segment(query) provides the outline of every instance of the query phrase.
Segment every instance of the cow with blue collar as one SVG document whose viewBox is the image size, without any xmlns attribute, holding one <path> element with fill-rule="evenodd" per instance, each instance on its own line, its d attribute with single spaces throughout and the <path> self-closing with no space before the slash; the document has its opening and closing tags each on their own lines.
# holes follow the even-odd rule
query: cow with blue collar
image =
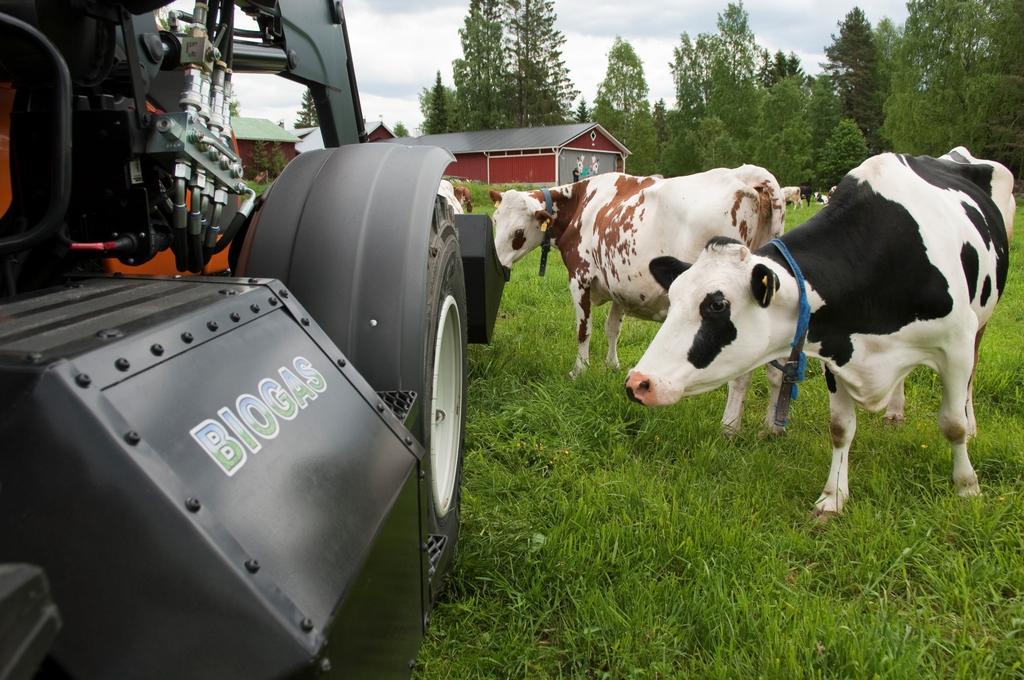
<svg viewBox="0 0 1024 680">
<path fill-rule="evenodd" d="M 767 170 L 749 164 L 735 169 L 717 169 L 688 176 L 665 179 L 608 172 L 547 190 L 490 192 L 497 209 L 493 215 L 496 251 L 502 265 L 509 267 L 537 247 L 556 246 L 568 271 L 570 289 L 576 314 L 577 358 L 570 375 L 576 377 L 588 366 L 592 306 L 612 302 L 605 327 L 608 344 L 606 365 L 618 369 L 617 340 L 624 315 L 661 322 L 668 309 L 667 295 L 646 266 L 654 258 L 665 254 L 688 259 L 696 256 L 710 237 L 729 236 L 755 249 L 783 231 L 784 207 L 778 182 Z M 743 375 L 730 382 L 729 397 L 722 423 L 727 433 L 738 431 L 750 375 Z M 541 274 L 546 263 L 546 251 L 542 253 Z M 770 377 L 778 379 L 777 371 L 770 371 Z"/>
<path fill-rule="evenodd" d="M 967 440 L 976 430 L 972 400 L 972 385 L 981 335 L 1005 286 L 1014 211 L 1013 175 L 1001 164 L 974 158 L 960 146 L 939 159 L 887 153 L 870 158 L 845 176 L 827 207 L 803 225 L 758 250 L 725 238 L 711 241 L 691 265 L 670 257 L 655 258 L 648 264 L 654 278 L 667 289 L 671 305 L 665 322 L 626 381 L 627 395 L 648 406 L 663 405 L 710 390 L 788 351 L 796 367 L 805 353 L 823 361 L 830 395 L 832 466 L 815 510 L 821 515 L 841 512 L 848 495 L 848 456 L 856 425 L 855 403 L 869 410 L 881 410 L 914 366 L 927 365 L 939 372 L 944 386 L 938 425 L 952 447 L 954 486 L 962 497 L 979 494 L 978 480 L 967 453 Z"/>
</svg>

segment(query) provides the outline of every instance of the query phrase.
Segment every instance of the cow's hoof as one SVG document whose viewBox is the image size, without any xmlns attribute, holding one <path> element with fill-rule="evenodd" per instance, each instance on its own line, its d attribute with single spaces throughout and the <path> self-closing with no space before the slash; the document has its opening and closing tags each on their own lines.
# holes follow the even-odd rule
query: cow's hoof
<svg viewBox="0 0 1024 680">
<path fill-rule="evenodd" d="M 609 369 L 618 371 L 620 368 L 620 364 L 617 358 L 614 360 L 606 360 L 606 365 Z"/>
<path fill-rule="evenodd" d="M 723 435 L 728 438 L 732 438 L 736 436 L 740 433 L 740 423 L 724 423 L 724 421 L 721 425 L 721 430 Z"/>
<path fill-rule="evenodd" d="M 575 367 L 570 371 L 569 376 L 572 380 L 576 380 L 584 372 L 586 367 Z"/>
<path fill-rule="evenodd" d="M 842 512 L 843 504 L 838 495 L 831 494 L 824 494 L 816 501 L 814 513 L 815 517 L 821 521 L 825 521 L 832 516 L 838 515 Z"/>
<path fill-rule="evenodd" d="M 901 413 L 895 413 L 891 414 L 886 414 L 884 417 L 884 422 L 888 425 L 896 427 L 901 426 L 905 421 L 905 415 Z"/>
<path fill-rule="evenodd" d="M 956 492 L 961 497 L 968 498 L 981 495 L 981 492 L 976 475 L 972 475 L 972 478 L 955 481 Z"/>
<path fill-rule="evenodd" d="M 834 518 L 839 516 L 840 512 L 830 511 L 822 511 L 816 508 L 812 513 L 812 520 L 818 525 L 824 525 Z"/>
<path fill-rule="evenodd" d="M 773 424 L 766 424 L 762 430 L 758 433 L 758 438 L 763 440 L 772 437 L 777 437 L 786 434 L 786 427 L 779 427 Z"/>
</svg>

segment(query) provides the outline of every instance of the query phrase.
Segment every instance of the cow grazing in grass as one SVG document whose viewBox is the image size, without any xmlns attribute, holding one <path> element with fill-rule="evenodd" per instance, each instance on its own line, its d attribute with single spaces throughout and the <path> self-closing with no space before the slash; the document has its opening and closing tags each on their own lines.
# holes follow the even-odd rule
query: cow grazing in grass
<svg viewBox="0 0 1024 680">
<path fill-rule="evenodd" d="M 781 189 L 784 200 L 787 205 L 792 204 L 795 206 L 801 206 L 802 204 L 801 188 L 798 186 L 788 186 Z"/>
<path fill-rule="evenodd" d="M 767 170 L 749 165 L 733 169 L 718 169 L 685 177 L 662 179 L 608 173 L 550 189 L 551 207 L 549 212 L 542 191 L 491 191 L 491 197 L 498 206 L 494 214 L 496 251 L 502 264 L 508 267 L 542 243 L 545 223 L 568 269 L 570 289 L 577 318 L 578 353 L 571 375 L 575 377 L 588 365 L 592 306 L 612 302 L 605 327 L 608 344 L 606 364 L 618 369 L 617 338 L 625 314 L 647 320 L 664 320 L 669 305 L 666 294 L 647 268 L 651 259 L 663 255 L 694 258 L 711 236 L 729 236 L 756 248 L 782 232 L 784 211 L 778 182 Z M 738 430 L 750 375 L 745 375 L 732 382 L 723 424 L 727 431 Z"/>
<path fill-rule="evenodd" d="M 848 496 L 848 455 L 856 424 L 855 404 L 879 411 L 906 375 L 917 365 L 929 365 L 940 374 L 944 386 L 938 425 L 952 447 L 954 485 L 962 496 L 979 494 L 978 480 L 968 457 L 966 442 L 976 429 L 972 401 L 972 385 L 980 338 L 1005 285 L 1014 208 L 1011 173 L 999 164 L 974 158 L 960 147 L 939 159 L 884 154 L 868 159 L 844 178 L 829 205 L 809 221 L 781 238 L 806 280 L 806 291 L 811 310 L 805 352 L 822 360 L 830 393 L 832 462 L 827 482 L 815 508 L 819 514 L 838 513 Z M 673 258 L 655 258 L 649 266 L 660 283 L 668 289 L 671 302 L 668 318 L 626 381 L 628 395 L 647 405 L 671 404 L 682 397 L 707 391 L 788 350 L 798 322 L 798 283 L 793 271 L 775 244 L 752 252 L 745 244 L 719 242 L 708 246 L 691 266 Z"/>
</svg>

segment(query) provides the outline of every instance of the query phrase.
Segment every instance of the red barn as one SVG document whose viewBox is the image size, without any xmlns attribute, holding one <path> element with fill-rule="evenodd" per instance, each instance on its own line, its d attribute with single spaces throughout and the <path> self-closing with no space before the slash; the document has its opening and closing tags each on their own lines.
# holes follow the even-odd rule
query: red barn
<svg viewBox="0 0 1024 680">
<path fill-rule="evenodd" d="M 382 140 L 387 142 L 411 145 L 439 146 L 452 152 L 457 160 L 446 169 L 446 175 L 489 183 L 563 184 L 573 182 L 573 168 L 579 168 L 582 176 L 614 171 L 625 172 L 625 157 L 630 154 L 629 150 L 597 123 L 579 123 L 554 126 L 462 132 Z"/>
<path fill-rule="evenodd" d="M 271 154 L 280 149 L 286 163 L 297 156 L 296 144 L 300 139 L 271 121 L 262 118 L 232 117 L 231 124 L 244 168 L 251 168 L 253 157 L 257 144 L 263 144 L 265 153 Z"/>
</svg>

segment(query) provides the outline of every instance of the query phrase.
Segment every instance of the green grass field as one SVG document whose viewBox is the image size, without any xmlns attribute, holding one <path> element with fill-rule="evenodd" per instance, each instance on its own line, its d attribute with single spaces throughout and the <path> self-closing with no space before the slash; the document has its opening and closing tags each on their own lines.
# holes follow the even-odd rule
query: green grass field
<svg viewBox="0 0 1024 680">
<path fill-rule="evenodd" d="M 740 436 L 727 440 L 718 430 L 726 389 L 660 409 L 645 409 L 626 400 L 622 387 L 625 372 L 639 359 L 658 326 L 627 318 L 620 341 L 621 371 L 604 368 L 606 306 L 596 309 L 590 371 L 574 382 L 567 377 L 575 356 L 575 327 L 564 268 L 556 255 L 545 279 L 537 276 L 539 250 L 517 265 L 507 286 L 492 345 L 472 347 L 460 551 L 445 601 L 438 606 L 418 661 L 421 678 L 584 678 L 1023 677 L 1024 667 L 1024 266 L 1017 234 L 1007 289 L 985 336 L 975 390 L 979 435 L 969 447 L 984 495 L 964 501 L 952 492 L 950 451 L 936 424 L 940 385 L 936 374 L 921 367 L 908 380 L 907 424 L 897 429 L 884 424 L 881 415 L 861 412 L 851 453 L 849 501 L 843 515 L 819 526 L 810 514 L 829 469 L 828 397 L 819 365 L 814 361 L 784 437 L 765 438 L 760 424 L 769 398 L 762 371 L 754 382 Z M 819 210 L 817 206 L 789 212 L 787 226 L 797 225 Z M 484 187 L 474 187 L 477 211 L 492 212 Z M 1024 210 L 1017 209 L 1018 232 L 1024 223 Z"/>
</svg>

